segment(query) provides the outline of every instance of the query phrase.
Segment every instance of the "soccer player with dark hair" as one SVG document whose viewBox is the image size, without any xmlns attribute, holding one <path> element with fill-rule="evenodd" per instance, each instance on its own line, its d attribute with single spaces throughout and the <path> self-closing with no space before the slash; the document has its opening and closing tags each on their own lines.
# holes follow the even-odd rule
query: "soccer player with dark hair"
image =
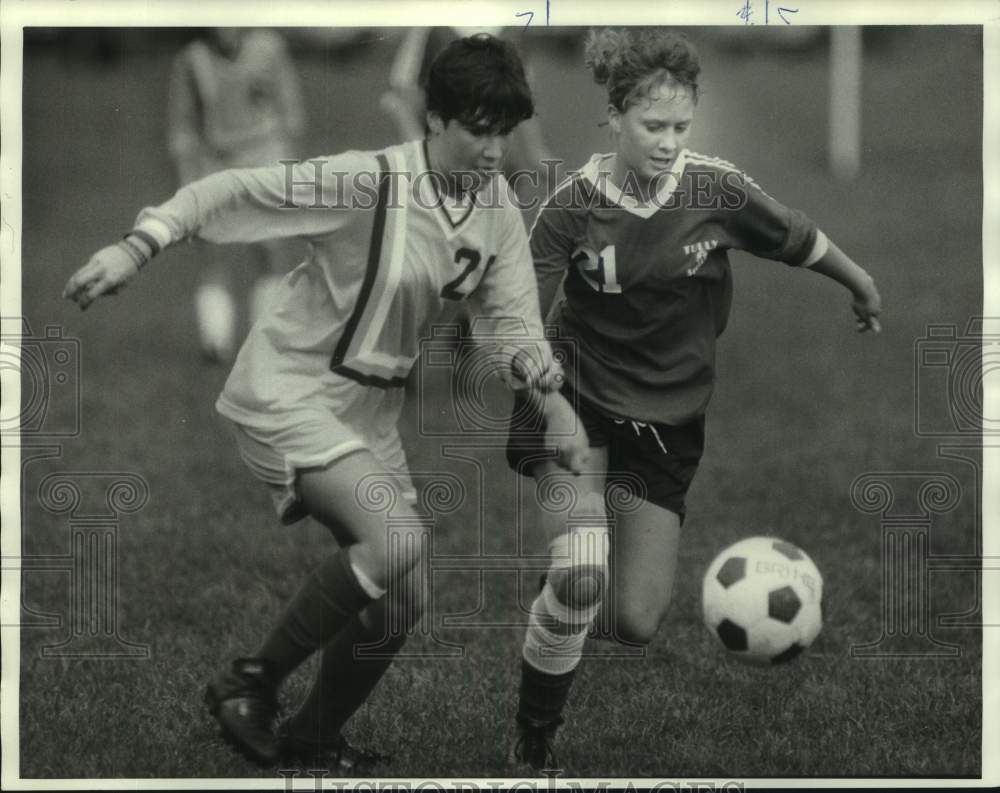
<svg viewBox="0 0 1000 793">
<path fill-rule="evenodd" d="M 440 54 L 430 73 L 427 138 L 371 152 L 353 151 L 283 167 L 225 171 L 187 185 L 163 205 L 144 209 L 125 239 L 98 252 L 68 281 L 64 294 L 85 308 L 99 296 L 117 292 L 159 251 L 191 236 L 221 243 L 295 237 L 309 242 L 308 258 L 283 280 L 274 301 L 246 339 L 216 406 L 232 425 L 240 453 L 252 472 L 268 485 L 282 523 L 310 515 L 329 528 L 340 547 L 313 570 L 260 646 L 211 682 L 205 695 L 212 714 L 236 746 L 263 763 L 282 762 L 350 771 L 373 758 L 345 744 L 340 728 L 374 689 L 406 634 L 385 630 L 388 624 L 410 627 L 421 611 L 421 553 L 426 540 L 397 427 L 406 379 L 434 322 L 450 314 L 453 303 L 466 300 L 498 330 L 494 360 L 497 373 L 536 402 L 560 380 L 560 371 L 543 336 L 527 235 L 498 170 L 511 130 L 533 113 L 533 103 L 516 50 L 491 36 L 458 39 Z M 296 713 L 275 730 L 278 686 L 316 650 L 323 652 L 316 682 Z M 565 465 L 579 471 L 589 447 L 569 404 L 555 392 L 543 401 L 546 419 L 561 430 Z M 377 474 L 396 496 L 396 517 L 407 518 L 391 525 L 358 500 L 358 483 Z M 380 657 L 355 657 L 356 644 L 380 643 Z M 508 323 L 529 333 L 516 337 L 502 332 Z"/>
<path fill-rule="evenodd" d="M 728 322 L 732 284 L 727 250 L 740 250 L 829 277 L 849 289 L 858 330 L 879 332 L 880 297 L 871 277 L 830 241 L 804 213 L 783 206 L 731 163 L 687 149 L 698 98 L 699 59 L 696 50 L 683 35 L 655 28 L 592 31 L 586 43 L 586 59 L 596 82 L 608 90 L 608 122 L 616 150 L 597 155 L 555 189 L 539 213 L 530 236 L 542 310 L 576 348 L 566 359 L 566 386 L 592 443 L 586 471 L 579 477 L 563 476 L 528 426 L 513 422 L 507 452 L 512 468 L 536 479 L 541 521 L 550 541 L 551 565 L 532 610 L 525 638 L 513 761 L 537 769 L 557 767 L 552 745 L 590 627 L 600 611 L 613 639 L 641 646 L 652 640 L 670 606 L 686 494 L 702 456 L 706 408 L 713 390 L 716 340 Z M 559 283 L 566 296 L 552 307 Z M 613 517 L 613 536 L 609 536 L 608 516 Z"/>
<path fill-rule="evenodd" d="M 380 106 L 390 117 L 403 139 L 415 139 L 423 136 L 427 105 L 430 70 L 436 54 L 456 38 L 482 32 L 502 37 L 505 33 L 503 28 L 474 29 L 457 27 L 413 27 L 404 34 L 390 71 L 389 86 L 380 99 Z M 527 119 L 514 130 L 505 164 L 505 171 L 508 175 L 519 172 L 536 171 L 549 155 L 537 116 Z M 449 83 L 447 75 L 438 74 L 434 81 L 435 89 Z"/>
</svg>

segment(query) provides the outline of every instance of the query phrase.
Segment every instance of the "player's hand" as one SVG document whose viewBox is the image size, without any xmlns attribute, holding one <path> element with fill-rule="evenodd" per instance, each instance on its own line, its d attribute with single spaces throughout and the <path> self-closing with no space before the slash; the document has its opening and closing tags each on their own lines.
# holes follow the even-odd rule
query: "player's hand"
<svg viewBox="0 0 1000 793">
<path fill-rule="evenodd" d="M 546 446 L 558 449 L 557 464 L 574 474 L 578 475 L 584 472 L 590 455 L 589 439 L 583 424 L 570 404 L 562 395 L 554 392 L 545 395 L 545 406 L 544 410 L 546 429 Z"/>
<path fill-rule="evenodd" d="M 873 281 L 862 292 L 854 294 L 854 298 L 852 302 L 852 309 L 856 317 L 857 327 L 857 332 L 871 331 L 878 334 L 881 330 L 881 325 L 878 318 L 882 309 L 881 297 Z"/>
<path fill-rule="evenodd" d="M 573 474 L 577 476 L 585 472 L 590 455 L 589 445 L 585 430 L 580 429 L 580 438 L 574 436 L 574 440 L 568 443 L 562 443 L 556 447 L 558 452 L 557 461 L 560 466 Z"/>
<path fill-rule="evenodd" d="M 511 369 L 515 380 L 522 387 L 526 386 L 537 390 L 543 393 L 554 393 L 560 390 L 565 380 L 564 371 L 556 358 L 548 357 L 543 358 L 543 353 L 540 348 L 526 347 L 518 351 L 515 355 L 511 365 Z"/>
<path fill-rule="evenodd" d="M 118 244 L 105 247 L 92 256 L 88 262 L 70 277 L 62 293 L 63 297 L 74 301 L 84 310 L 98 297 L 117 293 L 140 270 L 135 260 Z"/>
</svg>

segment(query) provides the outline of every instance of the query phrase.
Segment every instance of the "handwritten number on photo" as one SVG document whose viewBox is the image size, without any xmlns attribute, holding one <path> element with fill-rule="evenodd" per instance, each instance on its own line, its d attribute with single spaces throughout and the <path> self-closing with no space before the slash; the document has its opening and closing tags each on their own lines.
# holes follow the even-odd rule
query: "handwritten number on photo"
<svg viewBox="0 0 1000 793">
<path fill-rule="evenodd" d="M 523 17 L 527 17 L 527 20 L 525 24 L 525 28 L 530 27 L 534 17 L 534 12 L 530 11 L 515 12 L 515 17 L 519 18 Z M 551 0 L 546 0 L 545 7 L 545 25 L 549 27 L 551 14 Z"/>
</svg>

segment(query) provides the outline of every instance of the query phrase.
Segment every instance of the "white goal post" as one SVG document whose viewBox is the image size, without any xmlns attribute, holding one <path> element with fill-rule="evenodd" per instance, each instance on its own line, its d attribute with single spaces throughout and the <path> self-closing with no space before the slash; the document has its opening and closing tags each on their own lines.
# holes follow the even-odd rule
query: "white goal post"
<svg viewBox="0 0 1000 793">
<path fill-rule="evenodd" d="M 857 176 L 861 163 L 861 88 L 862 66 L 862 37 L 861 28 L 857 26 L 831 26 L 830 31 L 829 98 L 829 164 L 832 174 L 839 180 L 849 181 Z"/>
</svg>

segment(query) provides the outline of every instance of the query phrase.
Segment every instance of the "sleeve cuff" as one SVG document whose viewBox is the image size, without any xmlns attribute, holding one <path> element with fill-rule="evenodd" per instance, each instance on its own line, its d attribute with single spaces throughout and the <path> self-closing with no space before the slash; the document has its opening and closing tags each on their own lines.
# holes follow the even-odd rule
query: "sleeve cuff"
<svg viewBox="0 0 1000 793">
<path fill-rule="evenodd" d="M 811 251 L 806 259 L 802 263 L 801 267 L 810 267 L 826 255 L 829 247 L 829 242 L 827 237 L 821 230 L 817 230 L 817 234 Z"/>
<path fill-rule="evenodd" d="M 135 226 L 134 231 L 142 235 L 146 235 L 154 241 L 160 250 L 164 249 L 173 242 L 173 236 L 169 228 L 165 222 L 151 217 L 144 217 Z"/>
</svg>

